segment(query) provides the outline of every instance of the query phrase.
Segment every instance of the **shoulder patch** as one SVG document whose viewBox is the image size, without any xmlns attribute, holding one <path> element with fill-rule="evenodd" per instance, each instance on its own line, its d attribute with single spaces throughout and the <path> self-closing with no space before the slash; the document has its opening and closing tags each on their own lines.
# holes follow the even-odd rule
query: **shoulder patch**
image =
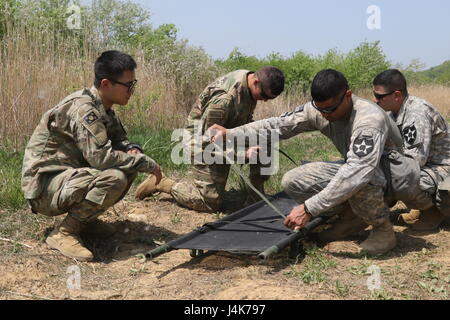
<svg viewBox="0 0 450 320">
<path fill-rule="evenodd" d="M 360 158 L 364 157 L 371 153 L 374 149 L 374 142 L 372 137 L 369 137 L 363 136 L 356 139 L 355 140 L 353 144 L 353 152 Z"/>
<path fill-rule="evenodd" d="M 405 140 L 409 145 L 413 145 L 415 142 L 417 138 L 417 130 L 414 124 L 411 125 L 406 127 L 402 130 L 403 136 Z"/>
<path fill-rule="evenodd" d="M 83 117 L 83 120 L 89 125 L 90 125 L 98 120 L 99 118 L 95 112 L 93 111 Z"/>
</svg>

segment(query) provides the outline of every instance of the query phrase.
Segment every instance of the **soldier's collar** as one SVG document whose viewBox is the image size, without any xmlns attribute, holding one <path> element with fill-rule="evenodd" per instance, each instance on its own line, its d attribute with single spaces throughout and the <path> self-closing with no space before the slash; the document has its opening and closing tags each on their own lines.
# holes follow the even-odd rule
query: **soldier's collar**
<svg viewBox="0 0 450 320">
<path fill-rule="evenodd" d="M 407 105 L 411 102 L 411 96 L 409 95 L 408 94 L 405 98 L 403 103 L 397 115 L 396 116 L 396 123 L 399 124 L 403 123 L 404 118 L 406 114 L 406 109 Z"/>
<path fill-rule="evenodd" d="M 97 88 L 94 86 L 93 86 L 89 89 L 85 89 L 83 93 L 89 95 L 94 101 L 94 103 L 97 109 L 102 112 L 106 113 L 107 111 L 103 105 L 102 101 Z"/>
<path fill-rule="evenodd" d="M 247 98 L 251 100 L 255 101 L 255 100 L 251 94 L 248 84 L 248 77 L 250 74 L 254 74 L 254 72 L 252 71 L 248 71 L 250 72 L 245 73 L 243 78 L 241 82 L 243 98 L 245 99 Z"/>
<path fill-rule="evenodd" d="M 96 87 L 94 86 L 93 85 L 90 89 L 86 89 L 88 95 L 92 97 L 95 102 L 96 105 L 101 105 L 102 103 L 100 96 Z"/>
</svg>

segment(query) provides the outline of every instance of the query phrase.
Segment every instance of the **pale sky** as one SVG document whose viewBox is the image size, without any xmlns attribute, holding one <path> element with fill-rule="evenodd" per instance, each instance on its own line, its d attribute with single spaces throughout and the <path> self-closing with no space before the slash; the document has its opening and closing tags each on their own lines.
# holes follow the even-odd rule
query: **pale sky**
<svg viewBox="0 0 450 320">
<path fill-rule="evenodd" d="M 155 27 L 164 23 L 174 23 L 179 31 L 179 38 L 187 39 L 190 44 L 204 48 L 207 53 L 214 58 L 226 58 L 235 46 L 248 55 L 254 55 L 261 58 L 272 52 L 278 52 L 287 57 L 299 50 L 315 55 L 320 55 L 333 48 L 344 54 L 354 48 L 363 41 L 372 41 L 379 40 L 389 62 L 407 64 L 413 59 L 419 59 L 429 68 L 450 59 L 450 1 L 446 0 L 368 0 L 344 0 L 340 1 L 324 0 L 301 1 L 297 0 L 231 0 L 225 1 L 203 0 L 133 0 L 151 11 L 151 22 Z M 373 11 L 368 13 L 367 8 L 373 4 L 379 8 L 379 20 L 374 19 Z M 368 19 L 372 22 L 372 26 L 381 28 L 372 30 L 367 27 Z"/>
</svg>

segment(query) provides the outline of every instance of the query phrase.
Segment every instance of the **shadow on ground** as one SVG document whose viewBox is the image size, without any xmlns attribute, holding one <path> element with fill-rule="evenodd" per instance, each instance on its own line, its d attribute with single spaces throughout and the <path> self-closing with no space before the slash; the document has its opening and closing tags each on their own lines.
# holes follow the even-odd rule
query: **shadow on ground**
<svg viewBox="0 0 450 320">
<path fill-rule="evenodd" d="M 110 224 L 116 229 L 116 233 L 110 237 L 104 238 L 91 235 L 86 235 L 82 234 L 81 238 L 86 247 L 94 254 L 95 259 L 94 261 L 108 264 L 114 261 L 126 260 L 131 257 L 146 253 L 146 252 L 155 248 L 160 244 L 175 239 L 181 235 L 172 232 L 164 228 L 152 226 L 143 222 L 136 222 L 127 220 L 125 221 L 117 221 Z M 48 227 L 45 232 L 46 238 L 53 229 L 53 227 Z"/>
</svg>

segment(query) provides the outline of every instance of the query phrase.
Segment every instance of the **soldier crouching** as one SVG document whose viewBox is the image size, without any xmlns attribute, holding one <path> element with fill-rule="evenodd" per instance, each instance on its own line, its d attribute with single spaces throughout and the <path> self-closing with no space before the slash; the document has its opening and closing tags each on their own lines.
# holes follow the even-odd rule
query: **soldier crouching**
<svg viewBox="0 0 450 320">
<path fill-rule="evenodd" d="M 92 233 L 105 236 L 113 234 L 115 230 L 112 226 L 100 223 L 97 217 L 124 197 L 139 172 L 153 173 L 160 181 L 161 177 L 160 168 L 156 162 L 144 154 L 140 146 L 129 142 L 124 128 L 112 108 L 113 104 L 126 105 L 133 94 L 136 83 L 135 72 L 136 64 L 131 56 L 117 51 L 106 51 L 95 62 L 95 82 L 92 88 L 78 91 L 70 95 L 44 114 L 30 139 L 25 151 L 22 172 L 22 189 L 33 212 L 49 216 L 55 216 L 67 213 L 66 217 L 58 227 L 54 229 L 46 240 L 49 247 L 60 251 L 64 255 L 82 261 L 91 261 L 95 257 L 82 243 L 79 233 Z"/>
</svg>

